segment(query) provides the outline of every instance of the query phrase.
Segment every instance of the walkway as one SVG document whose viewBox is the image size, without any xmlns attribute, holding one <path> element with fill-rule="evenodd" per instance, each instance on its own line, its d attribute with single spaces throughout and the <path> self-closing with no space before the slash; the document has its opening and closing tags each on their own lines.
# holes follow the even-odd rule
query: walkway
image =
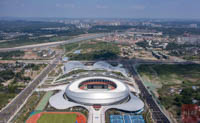
<svg viewBox="0 0 200 123">
<path fill-rule="evenodd" d="M 91 106 L 87 109 L 89 109 L 89 112 L 88 123 L 105 123 L 105 116 L 104 107 L 101 107 L 98 111 L 93 108 L 93 106 Z"/>
<path fill-rule="evenodd" d="M 41 111 L 44 110 L 44 109 L 47 104 L 49 100 L 49 99 L 53 93 L 53 91 L 49 91 L 51 92 L 47 92 L 37 106 L 35 110 L 37 111 L 37 110 Z"/>
</svg>

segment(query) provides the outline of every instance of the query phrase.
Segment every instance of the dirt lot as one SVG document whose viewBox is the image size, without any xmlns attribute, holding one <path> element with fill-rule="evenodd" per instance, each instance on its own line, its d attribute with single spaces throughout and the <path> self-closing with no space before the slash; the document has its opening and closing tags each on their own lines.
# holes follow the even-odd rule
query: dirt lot
<svg viewBox="0 0 200 123">
<path fill-rule="evenodd" d="M 23 59 L 38 59 L 39 58 L 37 54 L 31 51 L 29 51 L 25 52 L 25 55 L 23 57 Z"/>
</svg>

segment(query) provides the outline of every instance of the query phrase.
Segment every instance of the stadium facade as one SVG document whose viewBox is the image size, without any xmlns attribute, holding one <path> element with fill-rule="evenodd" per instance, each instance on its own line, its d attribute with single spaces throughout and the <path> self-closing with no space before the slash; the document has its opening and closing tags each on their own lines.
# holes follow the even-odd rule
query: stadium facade
<svg viewBox="0 0 200 123">
<path fill-rule="evenodd" d="M 65 109 L 76 106 L 82 106 L 87 108 L 87 106 L 97 105 L 101 105 L 107 107 L 107 109 L 113 108 L 125 111 L 136 112 L 140 112 L 142 111 L 144 107 L 144 103 L 137 97 L 130 92 L 129 89 L 126 84 L 125 84 L 119 80 L 107 77 L 101 77 L 97 76 L 99 77 L 87 77 L 79 79 L 73 82 L 66 86 L 66 89 L 59 92 L 50 98 L 49 102 L 51 106 L 57 109 Z"/>
<path fill-rule="evenodd" d="M 40 88 L 39 90 L 44 91 L 58 91 L 54 95 L 50 97 L 49 102 L 50 106 L 58 110 L 62 110 L 71 108 L 76 107 L 83 107 L 88 110 L 89 114 L 88 119 L 88 123 L 105 123 L 105 114 L 109 109 L 113 109 L 129 113 L 140 114 L 144 108 L 144 104 L 142 100 L 138 98 L 139 93 L 138 88 L 134 84 L 134 80 L 130 79 L 127 71 L 121 65 L 113 66 L 106 62 L 102 61 L 97 62 L 92 65 L 87 66 L 82 63 L 78 61 L 70 61 L 63 65 L 63 74 L 57 77 L 53 84 L 59 84 L 56 86 L 44 89 Z M 75 76 L 67 73 L 73 72 L 77 74 Z M 85 71 L 82 73 L 77 73 L 77 71 Z"/>
</svg>

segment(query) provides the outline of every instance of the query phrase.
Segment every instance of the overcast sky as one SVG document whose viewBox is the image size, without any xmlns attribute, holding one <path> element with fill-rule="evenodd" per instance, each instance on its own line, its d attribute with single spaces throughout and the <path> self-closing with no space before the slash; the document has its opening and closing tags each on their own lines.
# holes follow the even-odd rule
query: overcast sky
<svg viewBox="0 0 200 123">
<path fill-rule="evenodd" d="M 196 19 L 200 19 L 200 0 L 0 0 L 0 16 L 2 17 L 6 16 L 13 17 L 57 17 L 80 18 L 85 18 L 89 17 L 96 18 L 96 17 L 101 18 L 119 18 L 117 17 L 124 18 L 175 18 Z"/>
</svg>

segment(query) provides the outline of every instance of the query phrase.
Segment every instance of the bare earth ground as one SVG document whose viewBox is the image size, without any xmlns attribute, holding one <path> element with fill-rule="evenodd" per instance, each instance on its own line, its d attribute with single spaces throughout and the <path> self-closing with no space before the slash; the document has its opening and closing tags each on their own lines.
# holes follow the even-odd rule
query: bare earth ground
<svg viewBox="0 0 200 123">
<path fill-rule="evenodd" d="M 37 54 L 31 51 L 29 51 L 25 52 L 25 55 L 23 57 L 23 59 L 38 59 L 39 58 Z"/>
</svg>

